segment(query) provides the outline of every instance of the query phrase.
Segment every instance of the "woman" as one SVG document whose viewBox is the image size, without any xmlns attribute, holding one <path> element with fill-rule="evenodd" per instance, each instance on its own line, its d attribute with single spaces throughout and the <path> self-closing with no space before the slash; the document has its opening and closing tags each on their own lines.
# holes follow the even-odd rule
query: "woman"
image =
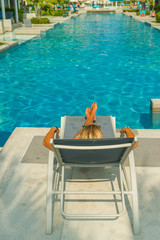
<svg viewBox="0 0 160 240">
<path fill-rule="evenodd" d="M 97 103 L 93 102 L 95 103 L 92 103 L 91 108 L 87 108 L 85 112 L 86 116 L 86 120 L 80 131 L 75 135 L 74 139 L 89 139 L 104 138 L 104 137 L 100 128 L 101 127 L 95 124 L 96 118 Z M 43 143 L 44 146 L 51 150 L 52 150 L 52 147 L 50 143 L 50 139 L 52 139 L 54 135 L 55 132 L 59 133 L 59 129 L 55 127 L 52 127 L 45 137 Z M 120 132 L 120 133 L 124 133 L 128 136 L 126 137 L 134 137 L 134 135 L 129 127 L 123 127 Z M 138 142 L 137 142 L 134 147 L 133 149 L 138 146 Z"/>
</svg>

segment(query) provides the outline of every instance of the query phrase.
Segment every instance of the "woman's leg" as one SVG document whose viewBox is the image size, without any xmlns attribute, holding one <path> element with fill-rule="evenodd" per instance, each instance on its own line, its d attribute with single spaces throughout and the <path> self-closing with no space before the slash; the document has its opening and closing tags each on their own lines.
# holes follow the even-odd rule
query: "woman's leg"
<svg viewBox="0 0 160 240">
<path fill-rule="evenodd" d="M 97 103 L 94 102 L 93 104 L 92 102 L 91 109 L 89 108 L 87 108 L 85 114 L 86 112 L 87 119 L 85 123 L 84 124 L 84 125 L 93 124 L 95 124 L 92 122 L 96 120 L 96 113 L 97 107 Z"/>
<path fill-rule="evenodd" d="M 93 102 L 95 103 L 92 103 L 91 107 L 91 111 L 95 106 L 96 103 L 96 110 L 97 110 L 97 103 Z M 97 112 L 95 111 L 93 119 L 93 121 L 96 121 L 96 113 Z"/>
<path fill-rule="evenodd" d="M 98 105 L 95 103 L 92 103 L 91 108 L 87 107 L 89 108 L 86 108 L 85 115 L 86 113 L 86 118 L 87 120 L 90 116 L 92 110 L 94 110 L 95 106 L 95 104 Z M 93 122 L 96 121 L 96 114 L 94 114 L 93 121 Z"/>
<path fill-rule="evenodd" d="M 93 104 L 92 102 L 91 109 L 90 108 L 86 108 L 86 109 L 85 113 L 87 118 L 85 123 L 83 124 L 86 125 L 95 124 L 92 122 L 96 120 L 96 113 L 97 107 L 97 103 L 94 102 Z M 80 134 L 81 134 L 81 130 L 82 131 L 81 129 L 75 136 L 74 138 L 78 139 Z"/>
</svg>

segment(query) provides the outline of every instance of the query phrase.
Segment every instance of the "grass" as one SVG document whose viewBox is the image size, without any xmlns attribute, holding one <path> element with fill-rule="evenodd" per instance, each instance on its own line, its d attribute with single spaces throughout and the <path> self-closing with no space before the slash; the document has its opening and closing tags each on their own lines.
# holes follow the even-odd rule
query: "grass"
<svg viewBox="0 0 160 240">
<path fill-rule="evenodd" d="M 0 46 L 5 44 L 6 43 L 0 42 Z"/>
</svg>

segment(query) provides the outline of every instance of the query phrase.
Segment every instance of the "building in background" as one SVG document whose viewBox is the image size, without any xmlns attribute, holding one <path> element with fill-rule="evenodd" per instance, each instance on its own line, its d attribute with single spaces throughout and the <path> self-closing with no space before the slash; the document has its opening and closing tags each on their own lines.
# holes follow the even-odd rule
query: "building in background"
<svg viewBox="0 0 160 240">
<path fill-rule="evenodd" d="M 12 12 L 5 9 L 6 7 L 11 8 L 13 8 L 15 12 L 15 22 L 19 22 L 18 9 L 20 9 L 20 0 L 0 0 L 0 6 L 1 8 L 0 17 L 3 21 L 7 19 L 12 19 L 13 17 L 13 13 L 10 13 Z"/>
</svg>

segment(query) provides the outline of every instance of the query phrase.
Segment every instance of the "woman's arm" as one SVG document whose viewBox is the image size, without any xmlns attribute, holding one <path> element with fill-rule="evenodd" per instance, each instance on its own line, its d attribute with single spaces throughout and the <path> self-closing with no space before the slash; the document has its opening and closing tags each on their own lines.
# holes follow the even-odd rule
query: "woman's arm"
<svg viewBox="0 0 160 240">
<path fill-rule="evenodd" d="M 57 130 L 57 133 L 59 133 L 59 129 L 55 127 L 52 127 L 45 137 L 43 141 L 43 145 L 48 148 L 48 149 L 53 151 L 52 147 L 50 143 L 50 139 L 53 139 L 54 135 L 54 134 Z"/>
<path fill-rule="evenodd" d="M 74 137 L 73 139 L 79 139 L 82 131 L 81 129 Z"/>
<path fill-rule="evenodd" d="M 120 133 L 126 133 L 127 137 L 134 137 L 136 136 L 132 133 L 131 128 L 127 127 L 123 127 L 120 131 Z M 133 148 L 134 150 L 138 145 L 138 141 L 137 141 Z"/>
</svg>

